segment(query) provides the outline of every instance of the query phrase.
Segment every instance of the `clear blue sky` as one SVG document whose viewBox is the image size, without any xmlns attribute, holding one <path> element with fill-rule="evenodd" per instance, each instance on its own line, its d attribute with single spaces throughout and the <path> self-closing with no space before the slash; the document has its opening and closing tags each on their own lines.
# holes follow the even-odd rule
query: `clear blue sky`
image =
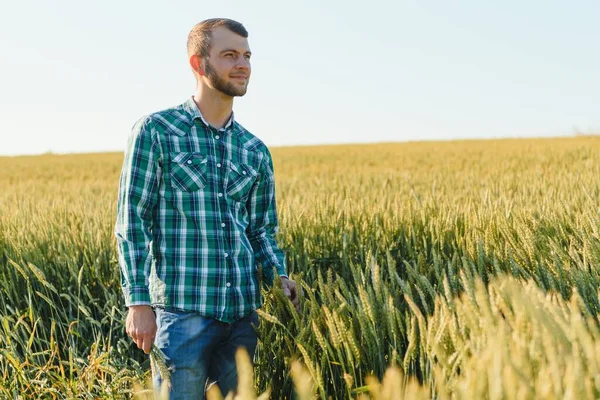
<svg viewBox="0 0 600 400">
<path fill-rule="evenodd" d="M 132 124 L 143 115 L 181 103 L 194 93 L 195 81 L 187 63 L 186 40 L 190 28 L 202 19 L 223 15 L 241 21 L 250 32 L 249 42 L 253 53 L 253 72 L 247 96 L 235 100 L 236 119 L 270 146 L 302 144 L 368 142 L 473 138 L 570 135 L 576 130 L 586 133 L 600 132 L 600 1 L 533 0 L 461 1 L 309 1 L 297 2 L 263 1 L 53 1 L 5 2 L 0 8 L 0 121 L 1 131 L 0 154 L 31 154 L 45 152 L 123 151 Z"/>
</svg>

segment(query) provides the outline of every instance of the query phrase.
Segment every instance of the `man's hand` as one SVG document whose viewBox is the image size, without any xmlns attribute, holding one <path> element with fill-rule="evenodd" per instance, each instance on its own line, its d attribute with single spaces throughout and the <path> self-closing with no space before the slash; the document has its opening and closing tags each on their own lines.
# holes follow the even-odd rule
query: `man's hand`
<svg viewBox="0 0 600 400">
<path fill-rule="evenodd" d="M 141 305 L 137 306 L 130 306 L 128 312 L 126 320 L 126 332 L 133 340 L 137 345 L 141 349 L 147 354 L 149 354 L 154 340 L 157 329 L 155 315 L 152 309 L 149 305 Z"/>
<path fill-rule="evenodd" d="M 300 298 L 298 289 L 294 281 L 282 276 L 281 278 L 282 288 L 285 294 L 292 302 L 297 311 L 299 312 L 301 311 L 300 302 Z"/>
</svg>

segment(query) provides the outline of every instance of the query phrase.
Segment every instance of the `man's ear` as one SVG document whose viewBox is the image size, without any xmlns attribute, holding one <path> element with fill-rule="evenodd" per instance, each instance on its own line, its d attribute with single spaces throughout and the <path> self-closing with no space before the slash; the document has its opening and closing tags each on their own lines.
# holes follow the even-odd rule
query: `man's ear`
<svg viewBox="0 0 600 400">
<path fill-rule="evenodd" d="M 190 56 L 189 61 L 191 67 L 194 71 L 194 72 L 200 76 L 206 75 L 205 74 L 202 59 L 199 55 L 194 54 Z"/>
</svg>

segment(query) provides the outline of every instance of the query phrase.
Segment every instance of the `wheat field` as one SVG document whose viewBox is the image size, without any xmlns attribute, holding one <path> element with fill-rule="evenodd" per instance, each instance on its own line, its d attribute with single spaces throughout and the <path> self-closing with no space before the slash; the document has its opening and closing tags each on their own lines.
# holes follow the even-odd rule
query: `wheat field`
<svg viewBox="0 0 600 400">
<path fill-rule="evenodd" d="M 240 390 L 240 398 L 291 398 L 294 389 L 301 398 L 452 399 L 600 399 L 600 137 L 567 138 L 404 143 L 273 148 L 280 226 L 278 241 L 287 254 L 290 276 L 303 286 L 303 312 L 297 314 L 278 288 L 265 292 L 254 375 L 242 380 L 247 390 Z M 0 399 L 113 399 L 143 397 L 150 361 L 124 333 L 125 310 L 121 295 L 113 234 L 118 180 L 123 153 L 0 157 Z"/>
</svg>

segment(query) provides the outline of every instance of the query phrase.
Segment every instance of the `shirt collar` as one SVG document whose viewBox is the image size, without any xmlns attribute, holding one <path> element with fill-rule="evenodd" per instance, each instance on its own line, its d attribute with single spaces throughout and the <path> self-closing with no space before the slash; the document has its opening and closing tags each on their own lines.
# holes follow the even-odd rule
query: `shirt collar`
<svg viewBox="0 0 600 400">
<path fill-rule="evenodd" d="M 199 119 L 208 127 L 213 127 L 205 119 L 202 114 L 200 110 L 197 106 L 192 96 L 184 103 L 184 107 L 190 116 L 190 124 L 193 124 L 194 119 Z M 218 130 L 220 131 L 224 131 L 232 125 L 234 121 L 234 115 L 233 110 L 227 123 L 223 127 Z"/>
</svg>

